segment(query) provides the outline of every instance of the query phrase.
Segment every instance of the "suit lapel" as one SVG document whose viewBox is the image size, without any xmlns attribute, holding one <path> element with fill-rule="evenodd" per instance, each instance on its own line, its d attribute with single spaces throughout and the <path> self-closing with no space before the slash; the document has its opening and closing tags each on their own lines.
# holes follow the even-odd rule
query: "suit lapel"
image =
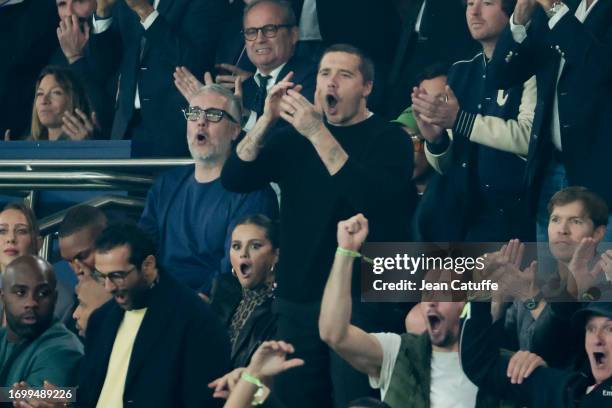
<svg viewBox="0 0 612 408">
<path fill-rule="evenodd" d="M 287 62 L 283 68 L 280 72 L 276 79 L 275 84 L 281 81 L 292 69 L 293 65 L 292 62 L 295 57 L 295 56 L 290 59 Z M 295 76 L 296 72 L 294 70 L 294 75 L 293 79 L 294 83 L 296 81 L 296 77 Z"/>
<path fill-rule="evenodd" d="M 150 303 L 144 318 L 137 334 L 132 351 L 125 384 L 125 390 L 128 390 L 131 383 L 137 374 L 141 365 L 149 356 L 150 349 L 158 342 L 158 338 L 166 331 L 166 327 L 170 322 L 170 318 L 174 312 L 176 301 L 169 296 L 169 290 L 168 285 L 161 281 L 165 278 L 162 273 L 160 281 L 153 290 Z"/>
<path fill-rule="evenodd" d="M 169 9 L 173 2 L 173 0 L 160 0 L 160 1 L 156 9 L 160 15 L 156 18 L 167 15 Z M 142 61 L 146 54 L 149 50 L 150 46 L 148 41 L 144 40 L 141 43 L 142 48 L 140 54 L 140 60 Z M 149 0 L 149 4 L 154 4 L 154 0 Z M 140 22 L 138 24 L 141 29 L 143 28 Z M 142 30 L 142 34 L 144 39 L 144 30 Z"/>
</svg>

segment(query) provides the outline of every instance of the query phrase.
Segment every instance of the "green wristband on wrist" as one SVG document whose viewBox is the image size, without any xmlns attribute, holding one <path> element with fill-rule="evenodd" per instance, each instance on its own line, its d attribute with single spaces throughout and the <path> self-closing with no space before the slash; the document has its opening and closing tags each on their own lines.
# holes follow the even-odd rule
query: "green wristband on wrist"
<svg viewBox="0 0 612 408">
<path fill-rule="evenodd" d="M 241 379 L 254 385 L 258 388 L 253 397 L 252 406 L 257 406 L 262 404 L 265 400 L 265 387 L 261 380 L 245 371 L 243 371 L 241 375 Z"/>
<path fill-rule="evenodd" d="M 343 248 L 338 246 L 336 252 L 338 254 L 354 258 L 361 258 L 366 262 L 372 264 L 373 264 L 373 260 L 372 259 L 365 256 L 358 252 Z"/>
</svg>

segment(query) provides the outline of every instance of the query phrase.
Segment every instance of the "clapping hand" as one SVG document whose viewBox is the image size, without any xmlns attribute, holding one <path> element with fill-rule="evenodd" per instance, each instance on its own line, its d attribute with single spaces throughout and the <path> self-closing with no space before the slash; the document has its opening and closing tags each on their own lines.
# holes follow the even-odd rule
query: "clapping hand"
<svg viewBox="0 0 612 408">
<path fill-rule="evenodd" d="M 229 72 L 229 75 L 225 74 L 221 74 L 216 76 L 215 81 L 216 83 L 225 87 L 233 91 L 235 89 L 235 85 L 237 78 L 240 78 L 243 83 L 245 81 L 254 74 L 244 70 L 234 65 L 223 63 L 215 65 L 215 68 Z"/>
<path fill-rule="evenodd" d="M 96 129 L 99 129 L 96 113 L 93 111 L 89 117 L 83 112 L 77 108 L 73 114 L 69 111 L 65 111 L 62 117 L 63 124 L 62 129 L 63 133 L 73 140 L 77 141 L 92 138 Z"/>
</svg>

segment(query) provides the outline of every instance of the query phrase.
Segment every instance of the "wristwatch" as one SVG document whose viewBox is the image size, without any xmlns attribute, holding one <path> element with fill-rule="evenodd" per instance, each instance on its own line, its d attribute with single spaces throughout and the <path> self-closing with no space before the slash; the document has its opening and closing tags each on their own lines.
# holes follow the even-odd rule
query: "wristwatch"
<svg viewBox="0 0 612 408">
<path fill-rule="evenodd" d="M 543 297 L 542 292 L 537 292 L 539 293 L 535 296 L 527 299 L 523 302 L 525 308 L 530 311 L 536 309 L 538 306 L 540 301 Z"/>
<path fill-rule="evenodd" d="M 551 18 L 562 9 L 565 5 L 562 1 L 557 1 L 556 1 L 552 4 L 551 8 L 545 11 L 546 14 L 549 19 Z"/>
</svg>

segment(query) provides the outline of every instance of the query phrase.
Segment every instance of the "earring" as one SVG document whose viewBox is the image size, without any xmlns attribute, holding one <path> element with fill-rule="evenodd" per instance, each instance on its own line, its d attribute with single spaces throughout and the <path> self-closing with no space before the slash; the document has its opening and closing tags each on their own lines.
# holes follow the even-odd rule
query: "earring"
<svg viewBox="0 0 612 408">
<path fill-rule="evenodd" d="M 237 277 L 237 275 L 232 266 L 231 271 L 232 275 L 235 277 Z"/>
</svg>

